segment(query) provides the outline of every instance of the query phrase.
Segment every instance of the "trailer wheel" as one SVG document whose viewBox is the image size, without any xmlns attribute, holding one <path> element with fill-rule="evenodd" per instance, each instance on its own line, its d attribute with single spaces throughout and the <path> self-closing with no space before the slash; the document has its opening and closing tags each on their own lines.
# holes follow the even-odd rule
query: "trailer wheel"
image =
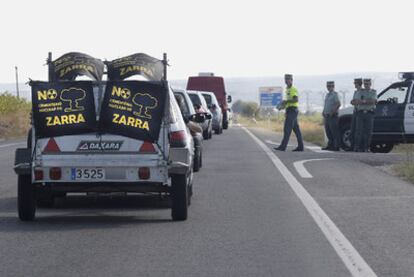
<svg viewBox="0 0 414 277">
<path fill-rule="evenodd" d="M 35 216 L 36 208 L 36 203 L 35 188 L 31 181 L 31 175 L 18 175 L 18 216 L 21 221 L 30 221 L 34 220 Z"/>
<path fill-rule="evenodd" d="M 175 221 L 183 221 L 187 219 L 188 209 L 188 191 L 187 176 L 182 174 L 175 174 L 171 176 L 172 182 L 171 190 L 172 204 L 172 219 Z"/>
</svg>

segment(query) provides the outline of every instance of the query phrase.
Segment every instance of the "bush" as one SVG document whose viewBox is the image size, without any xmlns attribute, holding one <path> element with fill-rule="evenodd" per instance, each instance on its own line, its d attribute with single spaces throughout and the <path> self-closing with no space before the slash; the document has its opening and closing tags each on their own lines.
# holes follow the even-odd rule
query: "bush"
<svg viewBox="0 0 414 277">
<path fill-rule="evenodd" d="M 259 107 L 257 103 L 255 102 L 246 102 L 239 100 L 237 100 L 232 106 L 232 108 L 234 112 L 246 117 L 252 117 L 256 115 L 259 110 Z"/>
<path fill-rule="evenodd" d="M 0 94 L 0 137 L 16 137 L 21 136 L 25 134 L 29 128 L 30 120 L 31 103 L 24 99 L 14 96 L 7 92 Z"/>
</svg>

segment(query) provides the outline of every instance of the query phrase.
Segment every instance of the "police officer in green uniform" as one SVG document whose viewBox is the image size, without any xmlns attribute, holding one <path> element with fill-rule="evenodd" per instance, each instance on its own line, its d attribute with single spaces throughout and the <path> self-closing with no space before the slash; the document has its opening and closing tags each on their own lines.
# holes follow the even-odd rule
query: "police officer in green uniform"
<svg viewBox="0 0 414 277">
<path fill-rule="evenodd" d="M 351 151 L 356 151 L 355 145 L 356 129 L 356 115 L 357 117 L 356 111 L 356 107 L 354 107 L 351 124 L 350 138 L 351 146 Z M 359 93 L 360 90 L 362 90 L 362 82 L 363 82 L 362 78 L 355 78 L 354 81 L 355 91 L 353 97 L 354 100 L 356 94 Z"/>
<path fill-rule="evenodd" d="M 355 96 L 351 103 L 356 107 L 356 137 L 355 146 L 357 152 L 367 152 L 370 145 L 373 128 L 374 118 L 376 105 L 377 95 L 375 90 L 371 89 L 371 79 L 363 79 L 364 89 L 360 90 Z"/>
<path fill-rule="evenodd" d="M 298 142 L 298 147 L 292 151 L 304 151 L 304 146 L 302 137 L 297 118 L 298 116 L 298 93 L 297 89 L 293 85 L 293 76 L 290 74 L 285 74 L 286 91 L 286 95 L 285 100 L 283 100 L 279 108 L 282 109 L 286 109 L 285 115 L 284 132 L 283 139 L 279 147 L 275 148 L 275 150 L 284 151 L 286 150 L 288 143 L 292 130 L 295 134 Z"/>
<path fill-rule="evenodd" d="M 328 92 L 325 98 L 323 113 L 325 130 L 326 135 L 328 139 L 328 143 L 326 147 L 321 150 L 326 150 L 339 151 L 340 141 L 340 137 L 338 121 L 338 110 L 341 105 L 338 94 L 335 90 L 335 85 L 333 81 L 327 81 L 327 88 Z"/>
</svg>

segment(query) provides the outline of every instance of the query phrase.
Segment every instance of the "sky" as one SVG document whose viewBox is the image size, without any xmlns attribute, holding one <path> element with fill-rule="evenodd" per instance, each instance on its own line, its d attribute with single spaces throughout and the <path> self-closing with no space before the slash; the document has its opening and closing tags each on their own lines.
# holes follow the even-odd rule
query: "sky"
<svg viewBox="0 0 414 277">
<path fill-rule="evenodd" d="M 74 0 L 69 1 L 45 0 L 32 1 L 15 0 L 1 1 L 0 32 L 0 82 L 14 82 L 14 67 L 18 65 L 20 81 L 25 81 L 29 78 L 43 80 L 47 77 L 47 69 L 44 65 L 48 52 L 52 50 L 54 59 L 70 51 L 82 52 L 98 58 L 110 60 L 138 52 L 143 52 L 161 59 L 164 52 L 168 54 L 170 64 L 169 79 L 184 79 L 199 72 L 212 72 L 225 77 L 241 77 L 280 76 L 287 72 L 297 75 L 315 75 L 372 71 L 383 72 L 414 71 L 414 58 L 412 54 L 414 43 L 411 32 L 414 21 L 413 10 L 414 2 L 402 0 L 384 1 L 358 0 L 337 0 L 231 1 L 219 0 L 197 1 L 176 0 L 172 1 L 150 0 L 84 1 Z"/>
</svg>

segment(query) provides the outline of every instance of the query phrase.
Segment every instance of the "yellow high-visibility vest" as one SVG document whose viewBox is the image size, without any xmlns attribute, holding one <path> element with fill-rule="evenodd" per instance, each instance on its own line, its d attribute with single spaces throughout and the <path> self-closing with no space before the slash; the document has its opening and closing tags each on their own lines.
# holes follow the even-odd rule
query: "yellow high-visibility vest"
<svg viewBox="0 0 414 277">
<path fill-rule="evenodd" d="M 288 101 L 293 100 L 293 99 L 295 96 L 298 97 L 298 92 L 296 88 L 292 86 L 291 88 L 286 88 L 286 100 Z M 286 108 L 293 107 L 298 108 L 299 104 L 298 102 L 294 103 L 288 103 L 286 104 Z"/>
</svg>

